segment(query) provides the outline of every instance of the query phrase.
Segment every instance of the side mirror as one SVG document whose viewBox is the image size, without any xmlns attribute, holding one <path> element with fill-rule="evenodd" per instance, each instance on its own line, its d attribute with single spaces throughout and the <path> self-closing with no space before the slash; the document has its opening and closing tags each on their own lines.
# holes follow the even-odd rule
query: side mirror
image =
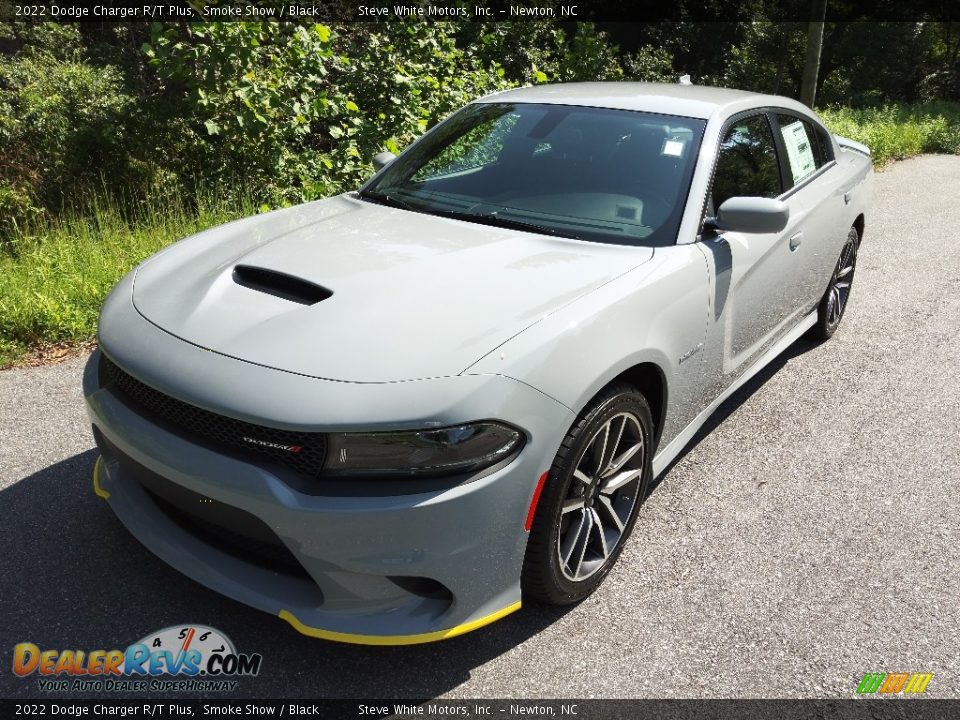
<svg viewBox="0 0 960 720">
<path fill-rule="evenodd" d="M 782 231 L 786 226 L 789 219 L 789 208 L 783 201 L 759 197 L 731 197 L 721 204 L 712 223 L 715 229 L 749 233 L 774 233 Z"/>
<path fill-rule="evenodd" d="M 376 172 L 379 172 L 384 167 L 395 159 L 397 157 L 392 152 L 384 151 L 374 156 L 372 160 Z"/>
</svg>

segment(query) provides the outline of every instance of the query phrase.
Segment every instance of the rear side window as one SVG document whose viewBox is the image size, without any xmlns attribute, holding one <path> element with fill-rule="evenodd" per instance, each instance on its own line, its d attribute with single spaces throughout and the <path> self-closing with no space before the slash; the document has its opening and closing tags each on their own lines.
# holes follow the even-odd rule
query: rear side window
<svg viewBox="0 0 960 720">
<path fill-rule="evenodd" d="M 792 179 L 794 185 L 798 184 L 814 173 L 828 161 L 827 154 L 821 136 L 810 122 L 801 119 L 791 115 L 777 114 L 778 124 L 785 148 L 789 165 L 789 175 Z"/>
<path fill-rule="evenodd" d="M 713 184 L 712 197 L 714 208 L 718 208 L 725 200 L 735 196 L 745 196 L 775 198 L 783 192 L 775 144 L 768 120 L 765 115 L 756 115 L 736 122 L 728 129 L 721 143 Z"/>
</svg>

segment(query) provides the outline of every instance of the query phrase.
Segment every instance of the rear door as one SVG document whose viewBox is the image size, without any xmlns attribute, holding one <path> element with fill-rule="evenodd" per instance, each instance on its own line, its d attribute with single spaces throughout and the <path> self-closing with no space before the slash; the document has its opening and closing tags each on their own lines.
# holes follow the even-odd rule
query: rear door
<svg viewBox="0 0 960 720">
<path fill-rule="evenodd" d="M 785 183 L 788 189 L 784 197 L 791 203 L 791 213 L 796 205 L 804 215 L 804 222 L 799 235 L 795 240 L 795 258 L 800 275 L 799 280 L 800 303 L 803 315 L 815 307 L 824 293 L 849 228 L 839 221 L 843 216 L 845 198 L 841 187 L 842 175 L 833 157 L 833 147 L 824 129 L 810 119 L 778 108 L 772 115 L 776 138 L 785 167 Z"/>
</svg>

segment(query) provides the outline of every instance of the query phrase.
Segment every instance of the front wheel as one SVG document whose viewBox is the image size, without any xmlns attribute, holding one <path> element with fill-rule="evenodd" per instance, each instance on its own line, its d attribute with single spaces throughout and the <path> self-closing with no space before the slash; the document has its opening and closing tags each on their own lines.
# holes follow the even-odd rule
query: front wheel
<svg viewBox="0 0 960 720">
<path fill-rule="evenodd" d="M 602 391 L 581 414 L 565 438 L 550 470 L 534 520 L 525 558 L 521 582 L 524 597 L 555 605 L 567 605 L 584 599 L 598 587 L 618 558 L 631 532 L 652 474 L 652 421 L 649 407 L 644 397 L 629 385 L 614 385 Z"/>
<path fill-rule="evenodd" d="M 851 227 L 825 293 L 819 304 L 817 322 L 811 329 L 811 335 L 820 340 L 827 340 L 833 336 L 840 324 L 848 303 L 855 273 L 859 241 L 857 229 Z"/>
</svg>

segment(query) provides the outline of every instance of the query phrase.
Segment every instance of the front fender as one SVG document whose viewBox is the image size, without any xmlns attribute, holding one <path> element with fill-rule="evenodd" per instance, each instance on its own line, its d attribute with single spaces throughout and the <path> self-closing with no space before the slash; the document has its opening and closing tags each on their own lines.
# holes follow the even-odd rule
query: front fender
<svg viewBox="0 0 960 720">
<path fill-rule="evenodd" d="M 706 337 L 709 306 L 709 286 L 706 263 L 694 245 L 681 245 L 656 249 L 653 259 L 523 332 L 484 357 L 467 369 L 466 374 L 496 373 L 523 381 L 578 413 L 606 384 L 641 363 L 651 363 L 659 369 L 666 383 L 665 396 L 669 398 L 661 430 L 661 446 L 677 435 L 699 412 L 702 397 L 701 350 Z"/>
</svg>

